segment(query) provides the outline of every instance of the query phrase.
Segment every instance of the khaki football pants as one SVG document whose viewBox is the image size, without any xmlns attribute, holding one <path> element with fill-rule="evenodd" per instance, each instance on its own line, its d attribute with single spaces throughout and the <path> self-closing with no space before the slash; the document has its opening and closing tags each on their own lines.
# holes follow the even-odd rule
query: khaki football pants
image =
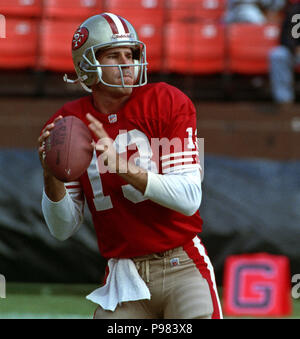
<svg viewBox="0 0 300 339">
<path fill-rule="evenodd" d="M 151 300 L 144 300 L 125 302 L 118 306 L 114 312 L 105 310 L 99 306 L 94 313 L 94 319 L 195 319 L 222 318 L 222 313 L 217 292 L 213 268 L 200 239 L 197 237 L 184 246 L 180 247 L 161 253 L 157 253 L 140 257 L 132 258 L 140 275 L 147 285 L 151 294 Z"/>
</svg>

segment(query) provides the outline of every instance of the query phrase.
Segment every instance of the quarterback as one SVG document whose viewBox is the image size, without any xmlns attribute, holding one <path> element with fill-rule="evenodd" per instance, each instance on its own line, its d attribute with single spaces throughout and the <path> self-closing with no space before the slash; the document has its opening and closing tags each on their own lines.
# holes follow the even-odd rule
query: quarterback
<svg viewBox="0 0 300 339">
<path fill-rule="evenodd" d="M 100 254 L 108 260 L 103 285 L 86 297 L 97 305 L 94 318 L 147 318 L 162 319 L 223 318 L 217 291 L 213 268 L 199 235 L 203 223 L 198 211 L 202 199 L 201 182 L 201 170 L 198 153 L 195 109 L 190 99 L 178 89 L 165 83 L 147 84 L 147 68 L 146 47 L 139 39 L 134 28 L 126 19 L 111 13 L 103 13 L 89 18 L 81 24 L 74 34 L 72 44 L 72 55 L 77 76 L 77 80 L 64 79 L 70 83 L 79 82 L 89 94 L 79 99 L 65 104 L 45 124 L 39 138 L 39 154 L 44 173 L 44 185 L 42 208 L 46 223 L 52 235 L 64 241 L 77 231 L 82 222 L 85 202 L 91 212 Z M 89 128 L 93 137 L 94 155 L 89 166 L 83 175 L 73 182 L 63 183 L 53 176 L 44 161 L 45 143 L 57 121 L 67 115 L 73 115 L 82 120 Z"/>
</svg>

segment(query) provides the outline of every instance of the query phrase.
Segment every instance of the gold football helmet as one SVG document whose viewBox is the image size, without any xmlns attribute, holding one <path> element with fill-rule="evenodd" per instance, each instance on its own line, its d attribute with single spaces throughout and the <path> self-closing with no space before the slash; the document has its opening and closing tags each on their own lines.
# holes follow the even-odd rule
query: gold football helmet
<svg viewBox="0 0 300 339">
<path fill-rule="evenodd" d="M 72 56 L 74 65 L 78 78 L 75 80 L 69 80 L 66 74 L 63 79 L 69 83 L 75 83 L 80 82 L 84 89 L 91 92 L 90 87 L 100 82 L 107 86 L 116 87 L 138 87 L 147 84 L 147 72 L 146 47 L 144 43 L 139 41 L 137 33 L 132 25 L 126 19 L 111 13 L 103 13 L 89 18 L 80 25 L 74 34 L 72 41 Z M 96 53 L 101 50 L 121 46 L 128 46 L 132 49 L 134 64 L 103 65 L 99 63 L 96 57 Z M 120 72 L 122 84 L 119 85 L 106 83 L 102 78 L 102 67 L 118 67 Z M 133 85 L 126 85 L 123 76 L 122 67 L 130 67 L 134 66 L 134 73 L 135 81 Z"/>
</svg>

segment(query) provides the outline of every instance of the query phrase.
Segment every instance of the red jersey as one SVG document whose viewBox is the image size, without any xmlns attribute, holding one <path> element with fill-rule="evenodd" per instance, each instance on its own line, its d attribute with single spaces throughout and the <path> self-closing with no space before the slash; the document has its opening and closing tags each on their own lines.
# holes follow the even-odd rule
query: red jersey
<svg viewBox="0 0 300 339">
<path fill-rule="evenodd" d="M 93 104 L 92 96 L 87 96 L 65 104 L 47 123 L 52 122 L 58 114 L 64 116 L 73 115 L 81 119 L 85 124 L 89 124 L 85 114 L 90 113 L 100 121 L 120 154 L 124 153 L 130 161 L 134 161 L 139 166 L 161 174 L 165 174 L 196 167 L 200 167 L 197 147 L 196 114 L 195 109 L 190 99 L 178 89 L 165 83 L 156 83 L 133 89 L 131 97 L 120 111 L 115 114 L 103 114 L 96 110 Z M 198 212 L 191 216 L 187 216 L 160 205 L 145 198 L 142 194 L 116 174 L 104 171 L 98 159 L 99 154 L 95 153 L 90 165 L 86 172 L 74 183 L 65 185 L 69 191 L 82 189 L 92 216 L 101 255 L 106 258 L 130 258 L 168 250 L 185 244 L 201 231 L 202 225 L 202 220 Z M 98 141 L 94 134 L 94 140 Z"/>
</svg>

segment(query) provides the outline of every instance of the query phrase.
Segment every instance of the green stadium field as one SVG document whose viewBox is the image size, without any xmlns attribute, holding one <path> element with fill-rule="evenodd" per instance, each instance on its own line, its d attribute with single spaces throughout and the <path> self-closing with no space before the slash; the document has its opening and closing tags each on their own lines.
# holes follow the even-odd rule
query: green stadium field
<svg viewBox="0 0 300 339">
<path fill-rule="evenodd" d="M 6 290 L 6 298 L 0 299 L 0 319 L 86 319 L 92 319 L 97 305 L 84 298 L 98 286 L 93 285 L 53 284 L 14 283 L 7 283 Z"/>
<path fill-rule="evenodd" d="M 6 290 L 6 298 L 0 298 L 0 319 L 92 319 L 97 306 L 84 297 L 99 286 L 93 285 L 63 284 L 47 284 L 25 283 L 7 283 Z M 300 318 L 300 299 L 293 299 L 293 314 L 285 318 Z"/>
</svg>

